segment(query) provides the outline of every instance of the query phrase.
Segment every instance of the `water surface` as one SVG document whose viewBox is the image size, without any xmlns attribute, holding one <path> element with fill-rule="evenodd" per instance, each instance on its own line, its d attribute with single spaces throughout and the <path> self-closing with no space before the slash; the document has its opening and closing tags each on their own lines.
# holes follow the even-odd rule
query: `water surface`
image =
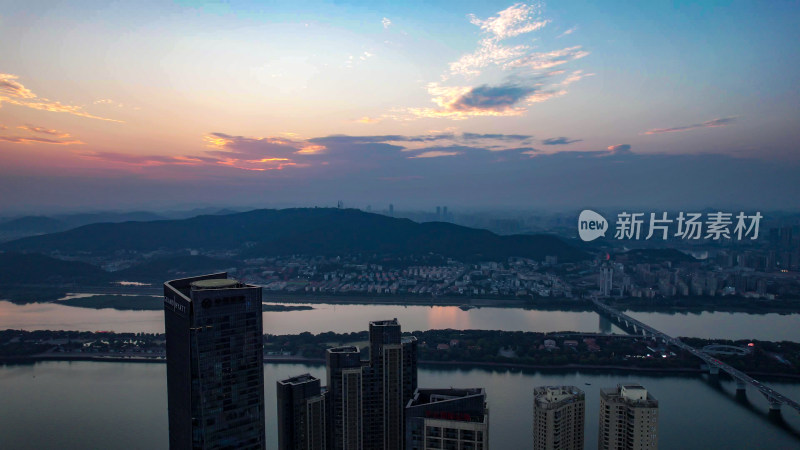
<svg viewBox="0 0 800 450">
<path fill-rule="evenodd" d="M 423 368 L 419 372 L 420 387 L 485 387 L 490 411 L 490 446 L 495 449 L 523 449 L 532 447 L 532 387 L 545 384 L 573 384 L 586 391 L 586 449 L 596 448 L 600 388 L 621 383 L 640 382 L 660 401 L 660 447 L 666 449 L 779 449 L 800 448 L 796 430 L 800 430 L 800 416 L 795 410 L 783 410 L 783 423 L 768 419 L 766 401 L 757 393 L 748 390 L 747 401 L 739 401 L 734 397 L 735 385 L 725 381 L 716 386 L 702 377 L 683 377 L 603 373 L 495 371 L 478 368 L 448 370 Z M 41 362 L 30 365 L 0 366 L 0 383 L 3 387 L 3 397 L 0 403 L 0 449 L 39 448 L 82 449 L 90 448 L 115 449 L 167 449 L 166 365 L 153 363 L 67 362 Z M 275 383 L 278 379 L 307 372 L 324 379 L 324 366 L 296 364 L 265 364 L 267 449 L 277 447 Z M 800 383 L 768 383 L 787 395 L 800 399 Z"/>
</svg>

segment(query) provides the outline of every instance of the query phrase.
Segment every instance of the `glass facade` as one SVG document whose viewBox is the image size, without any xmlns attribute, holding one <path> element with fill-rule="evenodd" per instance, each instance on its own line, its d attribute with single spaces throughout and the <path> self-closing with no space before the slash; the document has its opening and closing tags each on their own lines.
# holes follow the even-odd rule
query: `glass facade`
<svg viewBox="0 0 800 450">
<path fill-rule="evenodd" d="M 263 380 L 263 332 L 261 308 L 261 288 L 243 284 L 227 279 L 226 274 L 215 274 L 209 276 L 190 278 L 165 283 L 165 318 L 166 322 L 170 433 L 170 448 L 175 449 L 265 449 L 264 387 Z"/>
</svg>

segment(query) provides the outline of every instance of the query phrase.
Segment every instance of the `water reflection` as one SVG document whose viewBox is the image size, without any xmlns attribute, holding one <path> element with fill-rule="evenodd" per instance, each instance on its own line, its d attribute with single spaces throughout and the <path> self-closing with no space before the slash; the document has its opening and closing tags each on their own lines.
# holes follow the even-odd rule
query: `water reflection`
<svg viewBox="0 0 800 450">
<path fill-rule="evenodd" d="M 532 448 L 532 389 L 538 385 L 569 384 L 577 386 L 586 392 L 586 417 L 585 428 L 586 448 L 596 448 L 599 407 L 599 389 L 622 383 L 642 383 L 659 401 L 659 443 L 661 448 L 700 449 L 718 448 L 735 449 L 780 449 L 797 448 L 800 443 L 796 430 L 800 428 L 800 416 L 793 410 L 784 410 L 782 417 L 771 418 L 767 402 L 759 395 L 751 395 L 747 404 L 738 403 L 735 397 L 735 383 L 724 379 L 711 386 L 704 377 L 571 371 L 567 372 L 464 368 L 422 368 L 419 372 L 419 385 L 429 387 L 486 387 L 491 426 L 490 446 L 497 449 Z M 0 448 L 102 448 L 110 450 L 136 448 L 167 449 L 166 394 L 166 366 L 162 364 L 111 363 L 101 362 L 45 362 L 24 366 L 0 366 L 0 376 L 4 389 L 0 410 Z M 265 393 L 268 448 L 277 448 L 275 383 L 279 379 L 306 372 L 324 378 L 324 367 L 320 365 L 282 364 L 265 364 Z M 800 399 L 800 383 L 774 383 L 781 392 Z M 48 433 L 41 433 L 42 423 L 47 423 Z"/>
<path fill-rule="evenodd" d="M 405 331 L 449 328 L 547 332 L 566 331 L 624 333 L 621 329 L 590 311 L 531 310 L 516 308 L 498 308 L 482 307 L 464 311 L 455 306 L 319 304 L 308 304 L 312 310 L 280 312 L 267 312 L 263 314 L 265 332 L 273 334 L 294 334 L 306 331 L 317 333 L 331 331 L 343 333 L 366 330 L 368 321 L 397 318 Z M 73 307 L 55 303 L 38 303 L 19 305 L 0 300 L 0 329 L 22 329 L 29 330 L 52 329 L 91 331 L 138 332 L 160 333 L 164 331 L 163 311 L 126 311 Z M 761 314 L 710 312 L 691 314 L 676 314 L 629 312 L 631 316 L 673 336 L 731 339 L 747 339 L 800 341 L 800 335 L 796 325 L 800 314 Z"/>
<path fill-rule="evenodd" d="M 428 329 L 443 329 L 447 328 L 460 329 L 470 329 L 474 328 L 471 324 L 469 311 L 464 311 L 455 307 L 432 306 L 428 313 Z"/>
</svg>

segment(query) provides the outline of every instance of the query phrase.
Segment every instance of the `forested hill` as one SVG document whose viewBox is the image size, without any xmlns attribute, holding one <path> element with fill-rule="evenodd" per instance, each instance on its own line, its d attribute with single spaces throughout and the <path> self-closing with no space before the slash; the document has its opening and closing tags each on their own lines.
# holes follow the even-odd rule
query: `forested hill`
<svg viewBox="0 0 800 450">
<path fill-rule="evenodd" d="M 418 255 L 433 253 L 466 261 L 483 260 L 501 261 L 512 255 L 540 260 L 549 255 L 557 256 L 560 261 L 573 261 L 586 257 L 584 252 L 551 235 L 521 235 L 501 236 L 488 231 L 441 222 L 420 223 L 352 209 L 318 208 L 296 208 L 279 210 L 265 209 L 225 215 L 207 215 L 181 220 L 166 220 L 92 224 L 61 232 L 24 238 L 2 244 L 0 250 L 46 253 L 107 253 L 121 251 L 147 252 L 157 250 L 175 251 L 185 249 L 196 249 L 202 251 L 229 251 L 247 257 L 293 254 L 321 255 L 374 254 Z"/>
</svg>

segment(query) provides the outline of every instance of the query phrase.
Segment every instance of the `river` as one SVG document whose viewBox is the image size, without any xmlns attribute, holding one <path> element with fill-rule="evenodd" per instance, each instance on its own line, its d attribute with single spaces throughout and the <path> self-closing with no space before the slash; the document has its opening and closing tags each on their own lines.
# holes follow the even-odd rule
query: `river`
<svg viewBox="0 0 800 450">
<path fill-rule="evenodd" d="M 560 311 L 481 307 L 464 311 L 455 306 L 328 304 L 309 304 L 311 310 L 263 313 L 265 334 L 294 334 L 306 331 L 317 333 L 329 331 L 346 332 L 367 330 L 369 321 L 397 318 L 405 331 L 451 328 L 546 332 L 565 331 L 624 333 L 623 331 L 593 312 Z M 0 329 L 105 331 L 162 333 L 164 329 L 163 311 L 128 311 L 74 307 L 53 303 L 36 303 L 20 305 L 0 300 Z M 630 315 L 670 335 L 707 338 L 732 339 L 747 339 L 800 341 L 798 326 L 800 314 L 753 314 L 741 312 L 714 312 L 669 314 L 657 312 L 631 312 Z"/>
<path fill-rule="evenodd" d="M 701 376 L 668 376 L 604 373 L 513 371 L 476 368 L 458 369 L 420 368 L 418 384 L 422 387 L 485 387 L 490 414 L 490 447 L 497 450 L 532 448 L 532 392 L 534 385 L 573 384 L 586 392 L 586 411 L 585 434 L 587 449 L 597 448 L 599 389 L 621 383 L 640 382 L 660 401 L 659 425 L 660 447 L 666 449 L 786 449 L 799 447 L 800 416 L 795 410 L 784 409 L 782 422 L 768 417 L 766 401 L 755 391 L 748 391 L 748 401 L 737 400 L 734 395 L 735 387 L 731 382 L 711 383 Z M 0 366 L 0 383 L 3 387 L 3 397 L 0 403 L 0 449 L 39 448 L 82 449 L 90 448 L 115 449 L 166 449 L 168 430 L 166 401 L 166 365 L 156 363 L 63 362 L 40 362 L 35 364 Z M 297 364 L 265 364 L 267 449 L 275 449 L 277 445 L 275 383 L 279 379 L 307 372 L 324 378 L 324 366 Z M 792 397 L 800 398 L 800 384 L 772 382 L 772 386 Z"/>
</svg>

